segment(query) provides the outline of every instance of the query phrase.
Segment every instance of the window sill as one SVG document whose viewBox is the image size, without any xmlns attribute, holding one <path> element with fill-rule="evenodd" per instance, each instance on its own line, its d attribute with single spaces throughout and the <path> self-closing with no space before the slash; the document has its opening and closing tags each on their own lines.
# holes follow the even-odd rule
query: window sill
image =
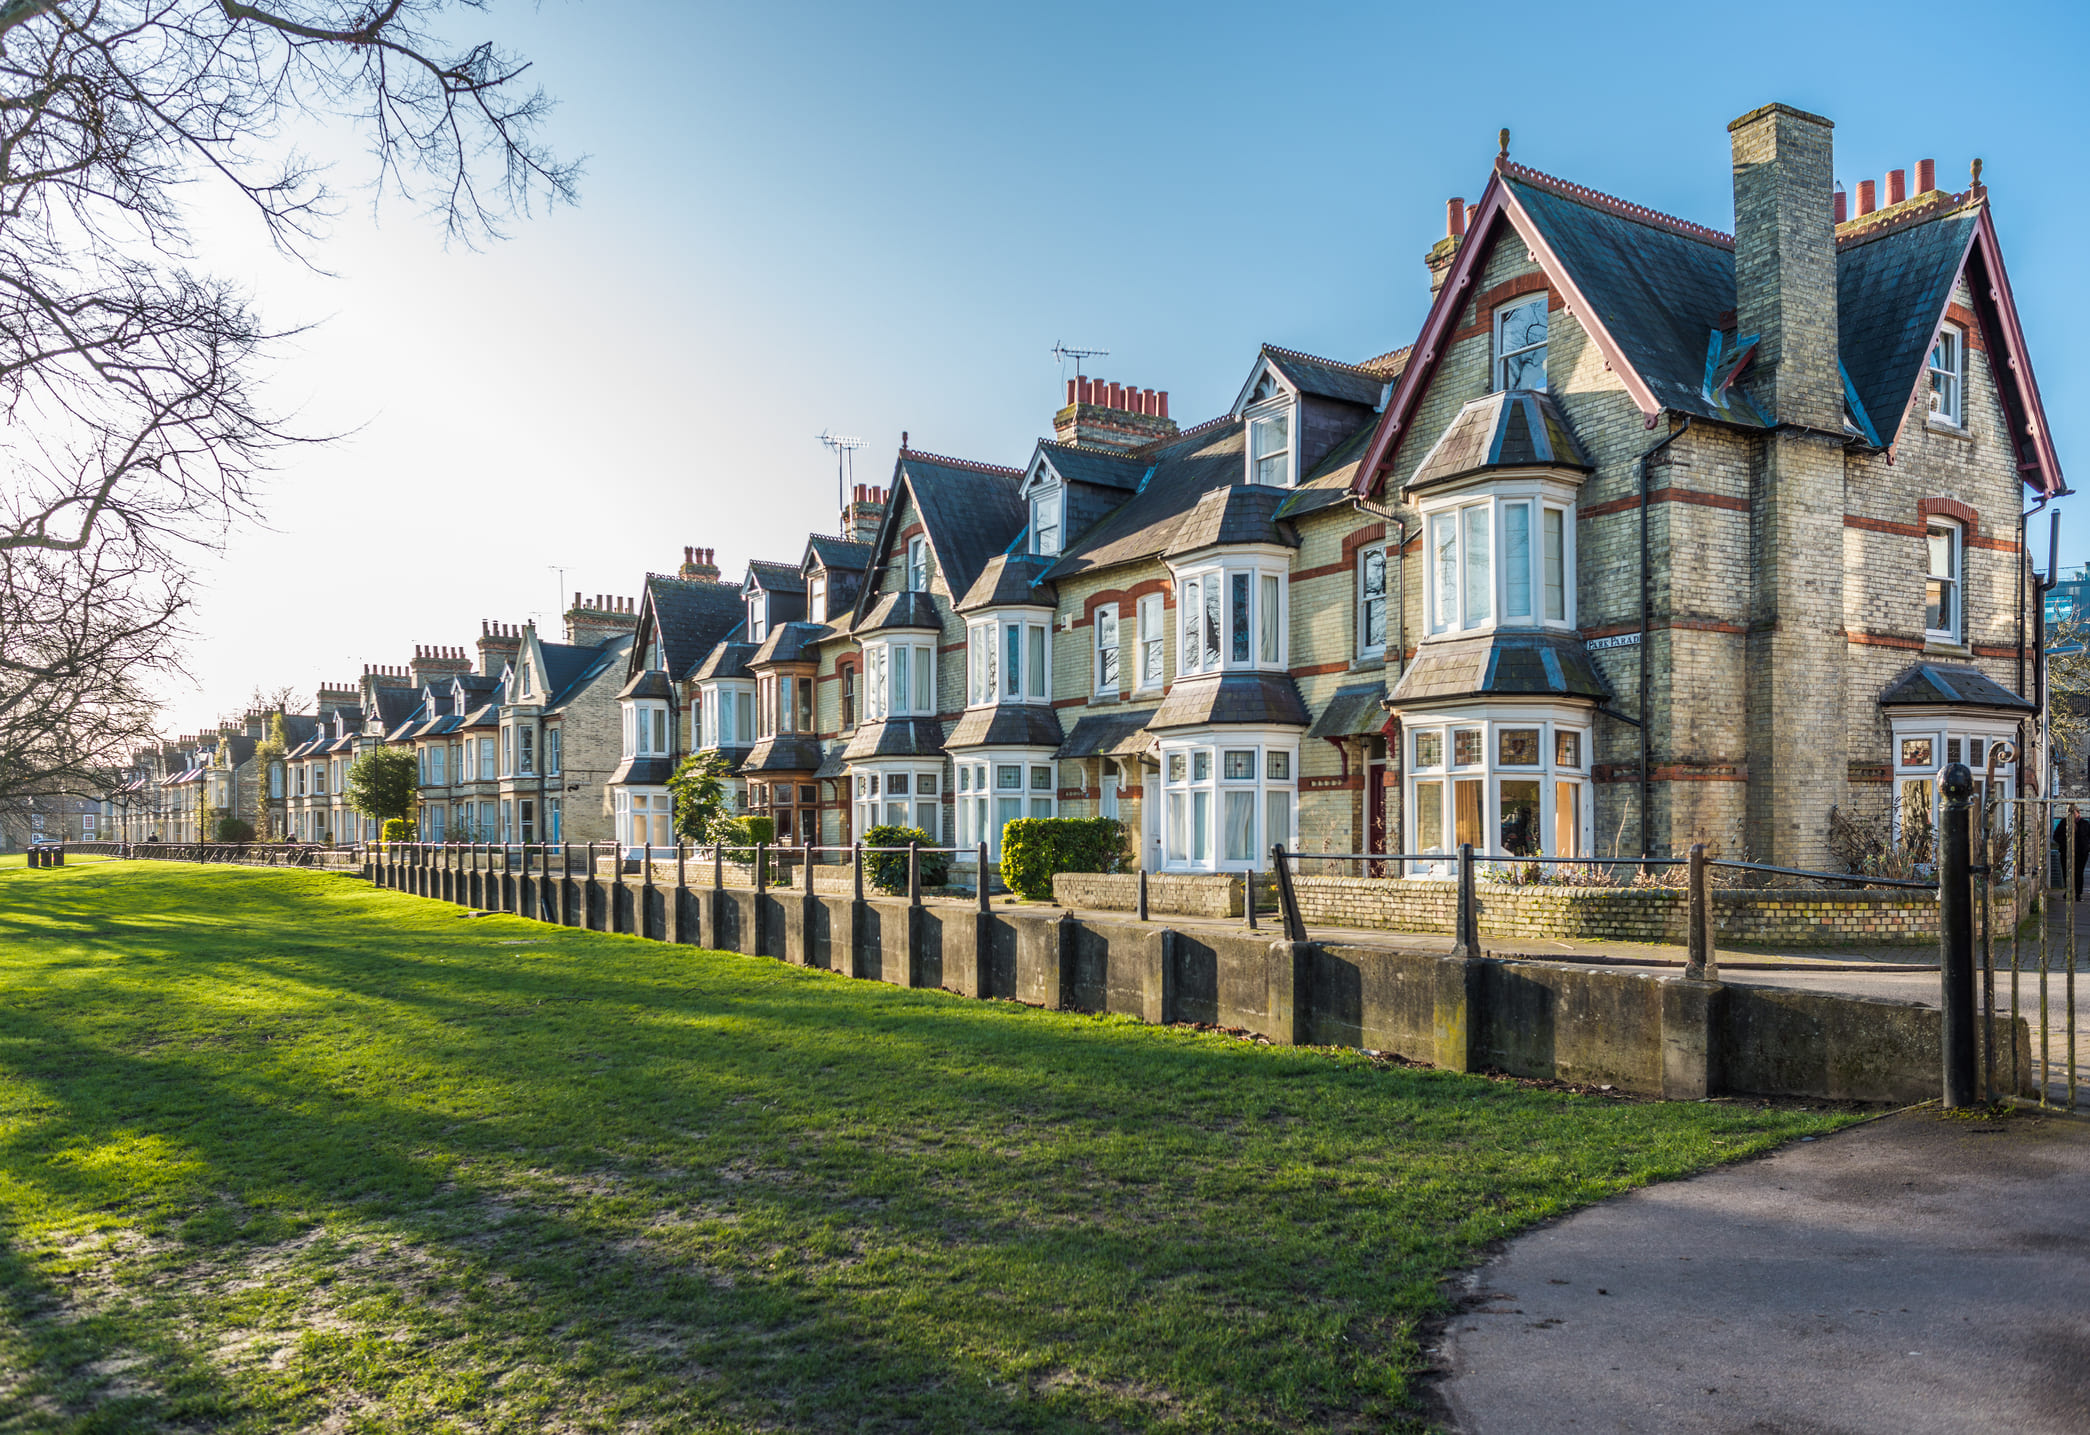
<svg viewBox="0 0 2090 1435">
<path fill-rule="evenodd" d="M 1383 671 L 1387 662 L 1384 651 L 1376 653 L 1361 655 L 1353 659 L 1349 666 L 1350 672 Z"/>
<path fill-rule="evenodd" d="M 1951 656 L 1971 659 L 1973 653 L 1970 645 L 1940 639 L 1926 634 L 1923 650 L 1924 656 Z"/>
<path fill-rule="evenodd" d="M 1972 437 L 1970 430 L 1966 426 L 1930 414 L 1926 419 L 1926 428 L 1929 433 L 1971 441 Z"/>
</svg>

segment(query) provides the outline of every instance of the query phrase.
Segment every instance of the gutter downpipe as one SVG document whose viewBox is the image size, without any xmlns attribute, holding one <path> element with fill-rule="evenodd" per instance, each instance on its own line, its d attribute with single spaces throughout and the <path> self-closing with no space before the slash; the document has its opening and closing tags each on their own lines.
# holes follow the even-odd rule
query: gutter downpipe
<svg viewBox="0 0 2090 1435">
<path fill-rule="evenodd" d="M 1685 414 L 1681 425 L 1642 453 L 1638 461 L 1640 655 L 1638 683 L 1641 857 L 1652 857 L 1651 818 L 1650 667 L 1651 640 L 1650 551 L 1650 497 L 1647 467 L 1650 460 L 1691 429 L 1694 415 Z"/>
</svg>

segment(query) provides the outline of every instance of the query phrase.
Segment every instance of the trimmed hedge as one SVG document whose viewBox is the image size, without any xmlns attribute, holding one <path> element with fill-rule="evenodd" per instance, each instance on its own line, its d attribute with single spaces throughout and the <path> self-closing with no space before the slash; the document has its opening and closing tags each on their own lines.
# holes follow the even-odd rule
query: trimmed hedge
<svg viewBox="0 0 2090 1435">
<path fill-rule="evenodd" d="M 381 840 L 388 843 L 399 842 L 408 842 L 416 840 L 416 825 L 412 820 L 397 817 L 385 819 L 381 828 Z"/>
<path fill-rule="evenodd" d="M 254 841 L 255 829 L 251 823 L 238 817 L 228 816 L 218 820 L 216 831 L 216 841 L 223 843 L 244 843 Z"/>
<path fill-rule="evenodd" d="M 866 852 L 864 858 L 867 879 L 879 890 L 888 894 L 903 894 L 907 891 L 909 855 L 905 852 Z M 868 829 L 860 839 L 864 847 L 905 847 L 911 843 L 927 848 L 934 844 L 926 832 L 918 828 L 882 825 Z M 920 881 L 924 888 L 943 886 L 948 880 L 948 854 L 924 851 L 919 856 Z"/>
<path fill-rule="evenodd" d="M 1128 856 L 1126 828 L 1117 818 L 1019 818 L 1004 824 L 1002 836 L 1001 876 L 1008 888 L 1033 901 L 1051 898 L 1053 876 L 1059 872 L 1114 873 L 1122 870 Z"/>
</svg>

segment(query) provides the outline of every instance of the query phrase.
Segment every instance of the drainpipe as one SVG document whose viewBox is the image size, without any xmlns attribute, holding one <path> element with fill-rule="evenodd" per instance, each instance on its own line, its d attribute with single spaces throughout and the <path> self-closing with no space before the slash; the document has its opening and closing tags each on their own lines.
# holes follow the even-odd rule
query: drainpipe
<svg viewBox="0 0 2090 1435">
<path fill-rule="evenodd" d="M 1639 726 L 1639 777 L 1642 857 L 1652 857 L 1651 826 L 1650 676 L 1651 624 L 1648 462 L 1691 428 L 1694 416 L 1686 414 L 1682 426 L 1655 443 L 1638 460 L 1640 654 L 1638 688 Z"/>
</svg>

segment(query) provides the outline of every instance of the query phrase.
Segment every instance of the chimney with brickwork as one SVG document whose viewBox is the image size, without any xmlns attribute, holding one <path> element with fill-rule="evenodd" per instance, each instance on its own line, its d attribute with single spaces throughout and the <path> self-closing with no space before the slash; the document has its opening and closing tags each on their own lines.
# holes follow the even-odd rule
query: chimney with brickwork
<svg viewBox="0 0 2090 1435">
<path fill-rule="evenodd" d="M 638 616 L 636 603 L 633 599 L 611 595 L 596 595 L 591 602 L 583 602 L 582 595 L 576 591 L 573 605 L 563 616 L 567 643 L 576 646 L 596 646 L 621 634 L 636 631 Z"/>
<path fill-rule="evenodd" d="M 1054 417 L 1055 436 L 1060 442 L 1098 448 L 1131 449 L 1174 435 L 1179 429 L 1168 413 L 1168 392 L 1127 387 L 1120 383 L 1080 376 L 1066 381 L 1066 404 Z"/>
<path fill-rule="evenodd" d="M 1795 867 L 1820 867 L 1831 858 L 1826 843 L 1831 809 L 1847 800 L 1848 746 L 1842 689 L 1851 671 L 1844 627 L 1844 400 L 1839 361 L 1831 122 L 1788 106 L 1772 104 L 1746 114 L 1729 125 L 1733 157 L 1737 326 L 1741 337 L 1760 336 L 1748 387 L 1776 423 L 1759 441 L 1762 455 L 1751 499 L 1754 540 L 1745 671 L 1749 775 L 1745 798 L 1747 846 L 1764 861 Z M 1860 214 L 1870 208 L 1868 186 L 1860 185 Z"/>
<path fill-rule="evenodd" d="M 517 656 L 520 647 L 521 635 L 517 626 L 482 620 L 482 633 L 477 645 L 477 671 L 480 676 L 497 677 L 505 666 Z"/>
<path fill-rule="evenodd" d="M 437 645 L 416 645 L 410 671 L 412 683 L 417 689 L 431 685 L 446 687 L 454 676 L 470 673 L 473 669 L 473 663 L 462 647 Z"/>
<path fill-rule="evenodd" d="M 1446 234 L 1425 254 L 1425 264 L 1430 277 L 1431 297 L 1435 298 L 1445 282 L 1463 241 L 1468 217 L 1465 201 L 1461 198 L 1453 198 L 1446 202 Z"/>
<path fill-rule="evenodd" d="M 857 484 L 852 489 L 850 503 L 841 511 L 841 537 L 854 542 L 869 543 L 874 542 L 886 510 L 887 490 L 875 485 Z"/>
<path fill-rule="evenodd" d="M 684 581 L 702 582 L 720 582 L 720 571 L 714 560 L 714 549 L 686 546 L 684 550 L 685 558 L 676 576 Z"/>
</svg>

